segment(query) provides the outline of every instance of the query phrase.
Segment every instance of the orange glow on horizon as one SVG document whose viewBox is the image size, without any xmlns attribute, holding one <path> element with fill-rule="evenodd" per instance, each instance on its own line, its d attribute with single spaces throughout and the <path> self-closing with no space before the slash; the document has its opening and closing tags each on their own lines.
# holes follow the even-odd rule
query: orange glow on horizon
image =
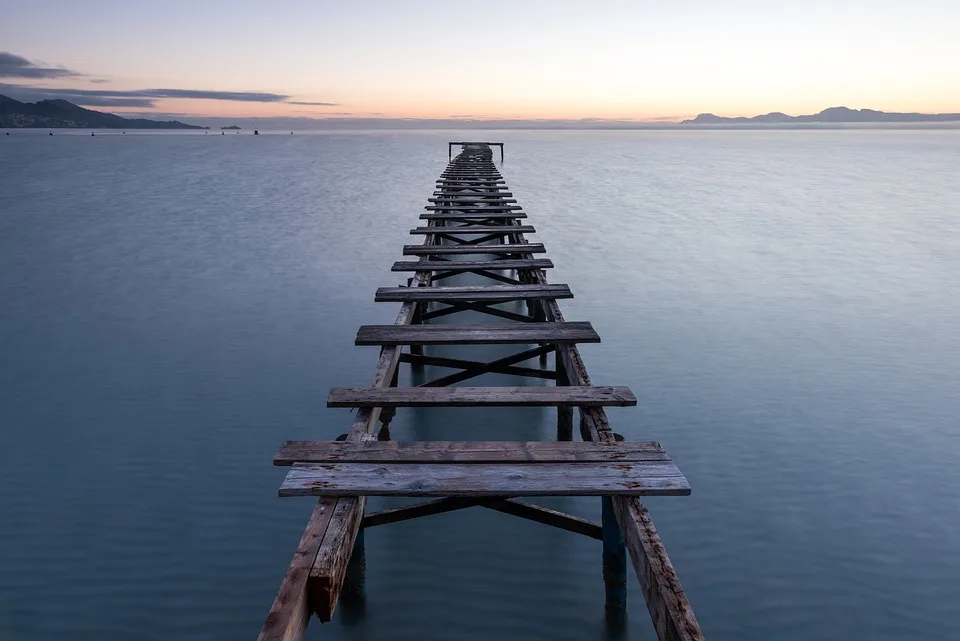
<svg viewBox="0 0 960 641">
<path fill-rule="evenodd" d="M 234 102 L 217 100 L 175 99 L 158 100 L 152 109 L 90 107 L 119 114 L 129 113 L 146 114 L 176 114 L 183 117 L 212 118 L 362 118 L 470 120 L 612 120 L 645 123 L 664 123 L 677 122 L 707 112 L 726 117 L 753 116 L 779 111 L 793 116 L 817 113 L 829 107 L 844 106 L 856 109 L 876 109 L 882 111 L 933 113 L 960 113 L 960 104 L 948 101 L 932 104 L 921 101 L 899 101 L 895 104 L 883 105 L 837 101 L 827 104 L 807 102 L 794 105 L 737 105 L 697 108 L 679 104 L 669 112 L 639 108 L 600 108 L 588 105 L 514 106 L 505 105 L 471 109 L 459 103 L 421 105 L 408 103 L 393 105 L 373 103 L 360 108 L 347 105 L 317 107 L 278 103 Z"/>
</svg>

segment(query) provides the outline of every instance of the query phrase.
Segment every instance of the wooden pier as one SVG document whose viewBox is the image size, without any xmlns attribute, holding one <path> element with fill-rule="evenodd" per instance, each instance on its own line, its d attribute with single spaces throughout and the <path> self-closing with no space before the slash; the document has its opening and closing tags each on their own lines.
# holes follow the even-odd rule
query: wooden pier
<svg viewBox="0 0 960 641">
<path fill-rule="evenodd" d="M 279 495 L 319 497 L 259 637 L 260 641 L 301 639 L 312 614 L 329 622 L 341 595 L 363 595 L 365 570 L 363 529 L 471 507 L 484 507 L 600 540 L 607 612 L 616 617 L 626 608 L 626 559 L 629 554 L 660 641 L 694 641 L 704 638 L 653 522 L 638 496 L 683 496 L 691 493 L 687 481 L 657 442 L 627 442 L 611 429 L 603 407 L 637 405 L 628 387 L 592 385 L 577 345 L 601 342 L 590 323 L 566 321 L 557 301 L 574 297 L 568 285 L 547 283 L 545 270 L 553 267 L 542 244 L 528 242 L 524 235 L 535 232 L 495 167 L 490 147 L 503 143 L 453 142 L 463 148 L 443 172 L 421 218 L 427 222 L 409 233 L 424 239 L 421 245 L 404 245 L 402 254 L 418 260 L 395 262 L 392 271 L 412 273 L 405 287 L 382 287 L 375 292 L 375 301 L 402 303 L 394 324 L 360 326 L 355 343 L 381 348 L 369 387 L 332 389 L 327 406 L 358 408 L 348 432 L 336 441 L 286 441 L 276 454 L 274 464 L 289 467 Z M 557 442 L 391 441 L 389 425 L 398 407 L 482 407 L 487 406 L 548 406 L 557 408 Z M 520 352 L 487 363 L 425 354 L 424 345 L 516 344 Z M 518 500 L 538 496 L 600 496 L 599 524 Z M 453 386 L 489 372 L 556 381 L 556 385 L 511 387 Z M 400 363 L 447 368 L 455 372 L 413 387 L 397 387 Z M 367 496 L 430 497 L 415 505 L 373 513 L 365 512 Z M 430 324 L 429 320 L 469 310 L 511 321 L 486 324 Z M 493 283 L 479 285 L 442 285 L 442 280 L 461 274 L 476 274 Z M 527 314 L 506 310 L 497 304 L 521 301 Z M 573 442 L 575 409 L 582 442 Z M 539 357 L 540 368 L 520 365 Z M 552 352 L 554 369 L 545 368 Z"/>
</svg>

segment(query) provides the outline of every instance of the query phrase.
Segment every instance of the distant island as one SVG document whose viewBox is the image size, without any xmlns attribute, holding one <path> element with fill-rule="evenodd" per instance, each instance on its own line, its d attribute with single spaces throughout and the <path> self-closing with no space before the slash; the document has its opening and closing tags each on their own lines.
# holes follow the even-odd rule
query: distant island
<svg viewBox="0 0 960 641">
<path fill-rule="evenodd" d="M 114 129 L 209 129 L 205 127 L 187 124 L 177 121 L 157 121 L 145 119 L 130 119 L 81 107 L 65 100 L 58 99 L 38 101 L 34 103 L 22 102 L 0 94 L 0 128 L 91 128 Z"/>
<path fill-rule="evenodd" d="M 241 130 L 242 128 L 238 126 L 234 125 L 230 126 L 223 126 L 219 128 L 222 130 Z"/>
<path fill-rule="evenodd" d="M 826 109 L 816 114 L 796 116 L 791 116 L 780 112 L 776 112 L 750 117 L 723 117 L 708 113 L 700 114 L 696 118 L 682 121 L 681 125 L 757 124 L 835 123 L 914 123 L 955 122 L 960 121 L 960 113 L 930 114 L 886 112 L 867 109 L 852 109 L 841 106 Z"/>
</svg>

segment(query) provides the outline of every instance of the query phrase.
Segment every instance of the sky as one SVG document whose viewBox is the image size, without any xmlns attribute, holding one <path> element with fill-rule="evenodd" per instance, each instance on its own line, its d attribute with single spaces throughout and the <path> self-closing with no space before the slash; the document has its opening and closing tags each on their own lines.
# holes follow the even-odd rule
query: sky
<svg viewBox="0 0 960 641">
<path fill-rule="evenodd" d="M 275 0 L 271 3 L 252 0 L 0 0 L 0 94 L 31 100 L 54 96 L 113 113 L 180 116 L 322 118 L 600 119 L 669 122 L 708 112 L 731 117 L 781 111 L 797 116 L 840 105 L 889 111 L 960 112 L 960 0 L 765 0 L 657 0 L 527 0 L 472 2 L 421 0 Z"/>
</svg>

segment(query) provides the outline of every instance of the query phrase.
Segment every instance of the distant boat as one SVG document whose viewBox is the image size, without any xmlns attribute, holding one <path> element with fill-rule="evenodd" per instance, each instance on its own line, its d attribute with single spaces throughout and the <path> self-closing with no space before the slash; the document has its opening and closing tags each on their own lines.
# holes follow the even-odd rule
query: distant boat
<svg viewBox="0 0 960 641">
<path fill-rule="evenodd" d="M 255 130 L 254 133 L 254 135 L 259 135 L 259 134 L 258 130 Z"/>
<path fill-rule="evenodd" d="M 95 136 L 95 133 L 93 132 L 91 132 L 91 136 Z"/>
</svg>

